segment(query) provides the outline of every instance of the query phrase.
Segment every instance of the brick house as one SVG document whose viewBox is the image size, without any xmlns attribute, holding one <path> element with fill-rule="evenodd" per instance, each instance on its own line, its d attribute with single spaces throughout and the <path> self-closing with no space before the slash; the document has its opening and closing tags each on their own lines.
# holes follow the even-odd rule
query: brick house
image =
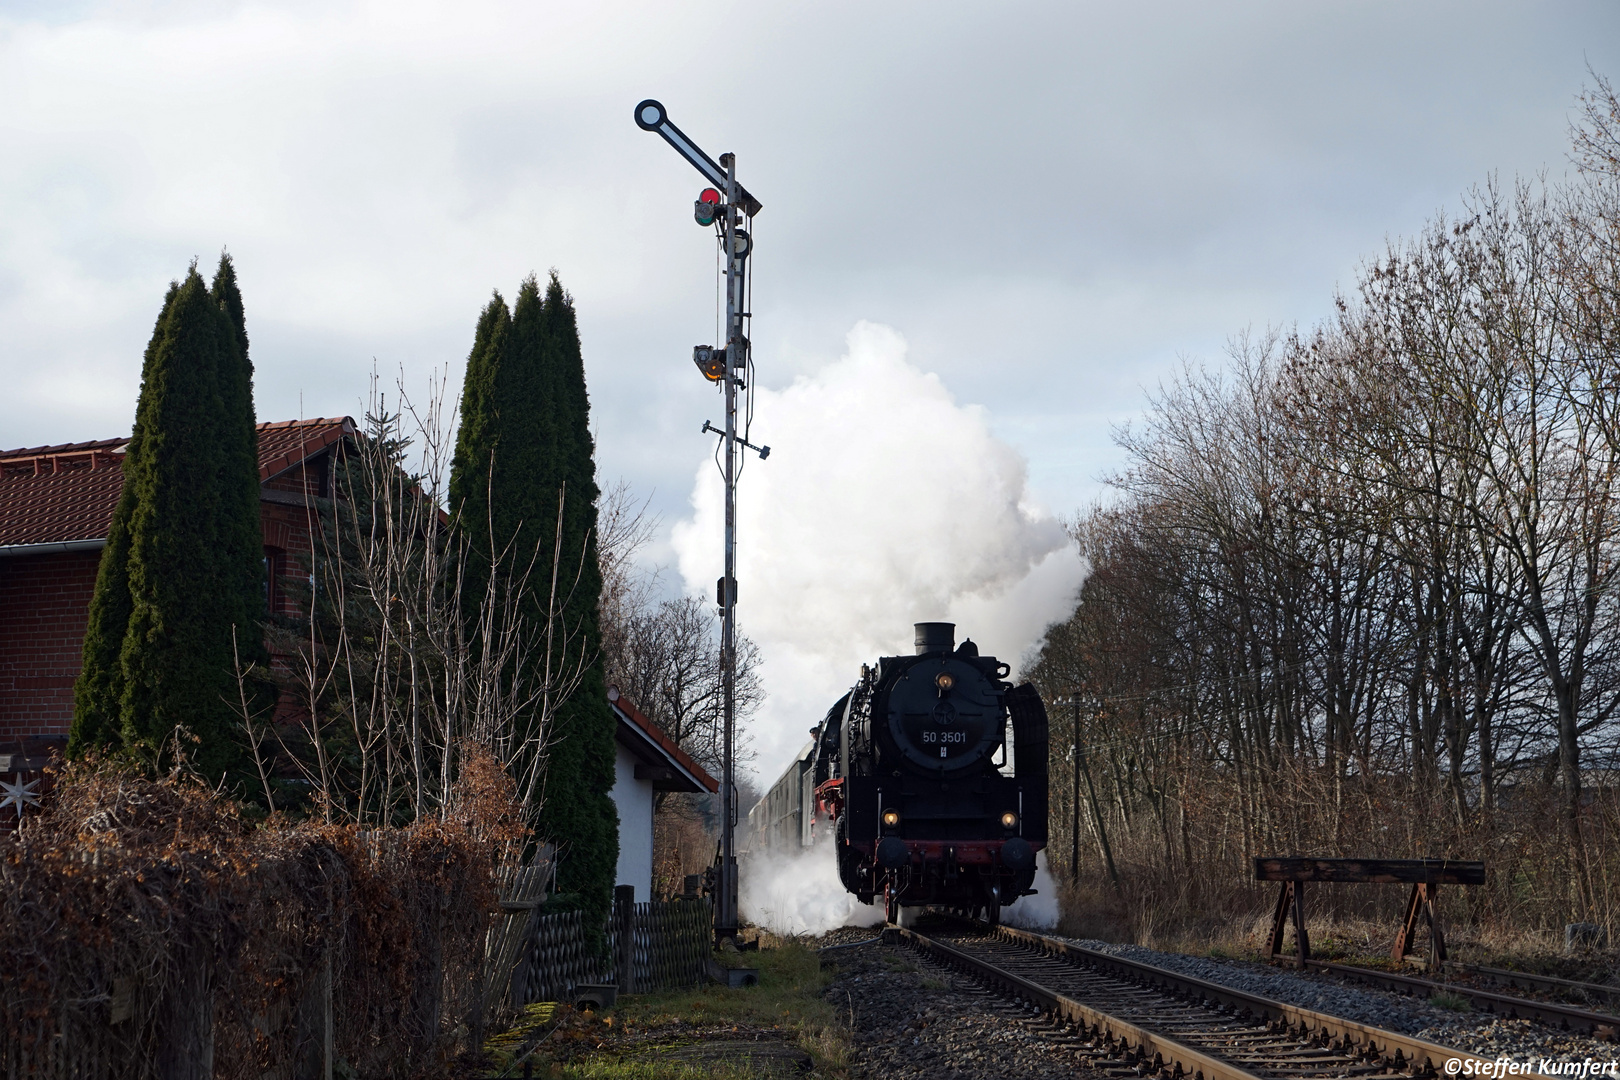
<svg viewBox="0 0 1620 1080">
<path fill-rule="evenodd" d="M 122 488 L 122 455 L 128 438 L 0 451 L 0 773 L 37 768 L 53 749 L 64 746 L 73 712 L 73 684 L 81 668 L 82 643 L 102 549 Z M 267 595 L 271 612 L 281 611 L 284 600 L 280 582 L 293 569 L 287 555 L 311 550 L 311 497 L 329 497 L 334 459 L 357 430 L 349 417 L 260 424 L 258 428 L 262 523 Z"/>
<path fill-rule="evenodd" d="M 80 671 L 88 611 L 109 526 L 122 491 L 125 438 L 0 451 L 0 781 L 35 782 L 53 753 L 65 748 L 74 707 L 74 683 Z M 285 582 L 309 565 L 298 556 L 313 551 L 314 500 L 332 497 L 333 466 L 357 435 L 353 420 L 345 417 L 260 424 L 258 434 L 266 598 L 270 614 L 295 615 Z M 713 794 L 719 784 L 615 688 L 608 692 L 616 721 L 616 783 L 610 794 L 620 818 L 621 848 L 616 883 L 635 885 L 639 897 L 650 898 L 653 857 L 653 805 L 658 790 Z M 15 810 L 0 807 L 0 829 L 15 827 Z"/>
</svg>

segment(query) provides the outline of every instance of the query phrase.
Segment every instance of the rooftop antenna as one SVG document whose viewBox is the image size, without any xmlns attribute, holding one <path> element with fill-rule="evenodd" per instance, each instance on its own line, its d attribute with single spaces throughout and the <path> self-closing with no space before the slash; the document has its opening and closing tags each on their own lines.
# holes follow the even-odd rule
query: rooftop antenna
<svg viewBox="0 0 1620 1080">
<path fill-rule="evenodd" d="M 713 185 L 702 191 L 694 205 L 694 218 L 701 227 L 714 226 L 726 263 L 726 340 L 722 346 L 694 346 L 693 360 L 706 379 L 723 386 L 725 407 L 724 429 L 705 423 L 703 431 L 722 433 L 724 486 L 724 571 L 716 586 L 721 618 L 721 665 L 723 708 L 723 774 L 721 784 L 721 834 L 713 929 L 717 941 L 735 937 L 738 929 L 738 872 L 735 851 L 737 808 L 734 769 L 736 652 L 735 501 L 739 446 L 755 450 L 763 460 L 770 449 L 755 447 L 737 434 L 738 393 L 750 364 L 750 344 L 742 320 L 751 317 L 745 308 L 746 261 L 751 252 L 751 240 L 740 219 L 754 217 L 763 206 L 737 182 L 735 154 L 725 153 L 715 162 L 671 122 L 662 103 L 649 98 L 635 106 L 635 121 L 643 130 L 657 133 Z"/>
</svg>

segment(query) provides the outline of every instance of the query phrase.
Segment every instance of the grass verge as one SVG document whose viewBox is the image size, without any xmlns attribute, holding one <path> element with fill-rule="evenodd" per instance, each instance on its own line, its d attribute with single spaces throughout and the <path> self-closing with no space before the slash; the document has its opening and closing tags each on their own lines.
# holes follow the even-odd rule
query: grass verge
<svg viewBox="0 0 1620 1080">
<path fill-rule="evenodd" d="M 545 1080 L 727 1080 L 781 1074 L 840 1080 L 847 1077 L 848 1035 L 838 1010 L 821 997 L 832 977 L 822 971 L 816 952 L 799 942 L 786 942 L 747 955 L 759 968 L 759 985 L 735 990 L 711 984 L 684 991 L 625 996 L 614 1008 L 597 1015 L 548 1004 L 529 1006 L 518 1025 L 486 1042 L 490 1077 L 523 1075 L 516 1058 L 539 1039 L 539 1045 L 529 1057 L 533 1076 Z"/>
</svg>

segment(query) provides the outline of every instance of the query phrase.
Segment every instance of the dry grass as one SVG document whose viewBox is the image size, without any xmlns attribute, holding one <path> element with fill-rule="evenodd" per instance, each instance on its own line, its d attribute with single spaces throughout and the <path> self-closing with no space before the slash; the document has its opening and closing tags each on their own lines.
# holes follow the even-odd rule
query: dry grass
<svg viewBox="0 0 1620 1080">
<path fill-rule="evenodd" d="M 1620 943 L 1620 789 L 1589 788 L 1582 807 L 1580 847 L 1573 848 L 1561 820 L 1558 788 L 1528 781 L 1514 786 L 1488 821 L 1475 804 L 1460 806 L 1450 794 L 1397 776 L 1342 782 L 1307 771 L 1284 770 L 1267 786 L 1241 789 L 1222 774 L 1187 770 L 1177 777 L 1183 800 L 1154 806 L 1105 800 L 1105 823 L 1120 881 L 1117 890 L 1106 876 L 1092 833 L 1084 827 L 1078 882 L 1063 859 L 1055 868 L 1063 917 L 1059 928 L 1066 934 L 1188 952 L 1257 957 L 1267 945 L 1278 886 L 1253 881 L 1253 857 L 1284 854 L 1405 858 L 1438 856 L 1485 861 L 1486 883 L 1479 887 L 1441 886 L 1439 901 L 1452 958 L 1498 966 L 1520 966 L 1586 980 L 1606 975 L 1616 954 L 1594 949 L 1572 958 L 1564 954 L 1564 923 L 1593 922 Z M 1307 885 L 1306 906 L 1313 953 L 1365 962 L 1388 958 L 1408 898 L 1405 885 Z M 1068 849 L 1066 814 L 1054 815 L 1054 849 L 1059 859 Z"/>
</svg>

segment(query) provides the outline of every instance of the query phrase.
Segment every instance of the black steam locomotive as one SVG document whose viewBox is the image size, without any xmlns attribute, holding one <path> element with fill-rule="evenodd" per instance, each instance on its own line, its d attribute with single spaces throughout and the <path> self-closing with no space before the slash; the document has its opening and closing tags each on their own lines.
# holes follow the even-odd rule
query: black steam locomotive
<svg viewBox="0 0 1620 1080">
<path fill-rule="evenodd" d="M 756 843 L 808 845 L 811 840 L 811 817 L 818 811 L 831 820 L 842 884 L 865 904 L 881 896 L 892 922 L 903 906 L 937 905 L 998 921 L 1001 908 L 1032 891 L 1037 852 L 1047 840 L 1047 722 L 1043 704 L 1033 686 L 1008 683 L 1009 665 L 980 653 L 970 640 L 954 645 L 954 623 L 918 623 L 915 656 L 883 656 L 831 710 L 812 734 L 814 739 L 750 815 Z"/>
</svg>

